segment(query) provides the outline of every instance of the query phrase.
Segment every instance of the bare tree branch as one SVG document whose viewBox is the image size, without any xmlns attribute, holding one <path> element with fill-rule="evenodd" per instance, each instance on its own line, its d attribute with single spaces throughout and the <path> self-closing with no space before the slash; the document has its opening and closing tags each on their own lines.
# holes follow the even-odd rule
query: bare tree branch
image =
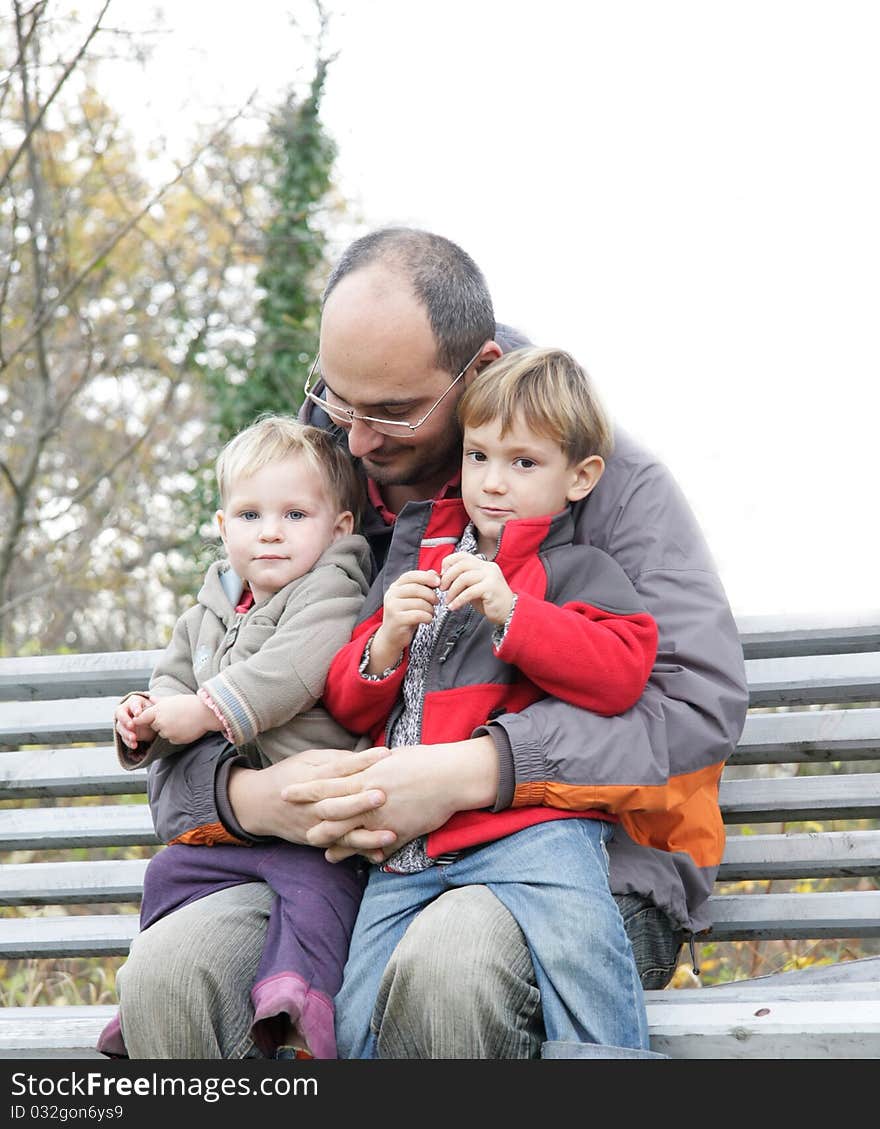
<svg viewBox="0 0 880 1129">
<path fill-rule="evenodd" d="M 19 355 L 51 319 L 55 312 L 80 285 L 95 268 L 163 197 L 198 161 L 206 150 L 210 148 L 215 138 L 242 116 L 250 100 L 216 131 L 185 165 L 181 167 L 173 178 L 156 191 L 142 207 L 112 235 L 93 257 L 59 294 L 36 323 L 31 326 L 0 368 L 0 373 Z"/>
<path fill-rule="evenodd" d="M 27 128 L 23 139 L 0 178 L 0 190 L 7 184 L 14 168 L 21 156 L 30 146 L 31 139 L 41 123 L 47 111 L 75 68 L 80 62 L 94 37 L 100 29 L 101 21 L 112 0 L 106 0 L 86 38 L 77 53 L 65 68 L 48 98 Z M 19 0 L 14 0 L 16 21 L 18 24 L 22 16 Z M 41 14 L 37 13 L 30 32 L 32 34 Z M 20 54 L 19 61 L 20 65 L 24 66 L 24 61 Z"/>
</svg>

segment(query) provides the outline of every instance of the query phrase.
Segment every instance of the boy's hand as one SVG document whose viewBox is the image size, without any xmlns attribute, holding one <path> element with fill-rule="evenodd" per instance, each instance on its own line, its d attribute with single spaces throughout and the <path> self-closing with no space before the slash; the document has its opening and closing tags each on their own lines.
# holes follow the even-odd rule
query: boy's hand
<svg viewBox="0 0 880 1129">
<path fill-rule="evenodd" d="M 115 728 L 124 744 L 131 749 L 136 749 L 139 742 L 150 739 L 153 734 L 151 723 L 143 721 L 143 713 L 151 705 L 148 696 L 138 694 L 129 697 L 117 707 L 114 716 Z"/>
<path fill-rule="evenodd" d="M 447 605 L 451 612 L 471 603 L 479 613 L 498 626 L 504 625 L 513 604 L 514 594 L 508 585 L 498 565 L 469 553 L 457 552 L 445 558 L 442 567 L 442 577 L 440 586 L 447 594 Z"/>
<path fill-rule="evenodd" d="M 186 745 L 191 743 L 210 731 L 219 730 L 219 721 L 211 709 L 194 694 L 180 694 L 176 695 L 156 697 L 150 694 L 150 704 L 140 717 L 141 724 L 149 723 L 156 734 L 174 744 Z"/>
<path fill-rule="evenodd" d="M 413 570 L 403 574 L 390 585 L 384 599 L 383 623 L 377 631 L 370 648 L 369 673 L 379 673 L 395 664 L 412 639 L 419 624 L 431 622 L 438 602 L 437 590 L 441 579 L 435 570 Z"/>
</svg>

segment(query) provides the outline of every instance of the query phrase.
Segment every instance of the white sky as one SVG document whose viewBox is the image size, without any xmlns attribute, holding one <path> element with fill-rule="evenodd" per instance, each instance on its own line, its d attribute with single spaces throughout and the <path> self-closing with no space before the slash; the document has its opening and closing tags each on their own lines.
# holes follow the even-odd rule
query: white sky
<svg viewBox="0 0 880 1129">
<path fill-rule="evenodd" d="M 880 609 L 876 575 L 880 544 L 875 506 L 880 361 L 880 5 L 872 0 L 522 0 L 326 0 L 334 50 L 322 117 L 340 149 L 336 179 L 351 208 L 342 240 L 391 221 L 425 227 L 453 238 L 472 254 L 487 275 L 499 319 L 519 326 L 537 342 L 567 347 L 586 365 L 617 421 L 668 463 L 700 518 L 736 614 L 870 612 Z M 163 6 L 175 34 L 165 37 L 145 80 L 129 70 L 124 85 L 133 129 L 173 137 L 220 105 L 233 106 L 255 89 L 268 104 L 295 74 L 299 47 L 285 15 L 291 9 L 310 19 L 307 0 L 176 0 Z M 151 5 L 118 0 L 110 22 L 149 27 Z"/>
</svg>

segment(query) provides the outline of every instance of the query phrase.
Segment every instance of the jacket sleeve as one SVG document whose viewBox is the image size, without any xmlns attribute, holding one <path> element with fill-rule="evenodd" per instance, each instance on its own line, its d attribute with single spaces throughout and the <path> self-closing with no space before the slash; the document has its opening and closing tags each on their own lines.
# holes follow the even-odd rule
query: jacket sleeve
<svg viewBox="0 0 880 1129">
<path fill-rule="evenodd" d="M 614 504 L 616 511 L 604 549 L 620 563 L 659 629 L 658 653 L 645 691 L 633 707 L 618 716 L 600 716 L 552 698 L 541 699 L 520 713 L 503 715 L 486 730 L 495 737 L 500 759 L 500 785 L 495 809 L 533 804 L 580 810 L 597 807 L 617 813 L 670 811 L 698 792 L 716 796 L 719 770 L 739 739 L 748 703 L 743 657 L 735 623 L 716 570 L 688 505 L 664 467 L 654 463 L 637 469 Z M 586 507 L 579 516 L 577 539 L 586 543 Z"/>
<path fill-rule="evenodd" d="M 257 769 L 261 765 L 241 754 L 218 733 L 210 733 L 184 750 L 177 746 L 174 754 L 152 761 L 147 772 L 148 798 L 156 834 L 163 843 L 179 842 L 192 845 L 240 844 L 265 841 L 248 835 L 236 822 L 225 802 L 225 791 L 230 769 L 236 764 Z"/>
<path fill-rule="evenodd" d="M 294 598 L 275 628 L 266 627 L 267 637 L 257 651 L 248 657 L 231 663 L 205 682 L 203 687 L 225 720 L 235 746 L 247 745 L 259 734 L 282 724 L 313 706 L 323 695 L 328 668 L 335 653 L 349 640 L 352 628 L 363 603 L 363 591 L 357 582 L 336 566 L 326 566 L 315 570 L 297 590 Z"/>
<path fill-rule="evenodd" d="M 399 664 L 387 677 L 377 680 L 365 679 L 359 671 L 366 643 L 382 623 L 382 608 L 356 628 L 349 643 L 338 652 L 331 664 L 326 683 L 323 702 L 328 711 L 339 723 L 352 732 L 369 733 L 373 740 L 379 740 L 384 731 L 387 720 L 400 692 L 408 663 L 408 648 Z"/>
<path fill-rule="evenodd" d="M 646 612 L 623 616 L 583 602 L 570 602 L 559 606 L 525 593 L 520 593 L 508 628 L 495 652 L 500 659 L 514 665 L 549 695 L 585 709 L 606 715 L 621 713 L 633 706 L 643 692 L 654 662 L 657 646 L 656 622 Z"/>
<path fill-rule="evenodd" d="M 158 696 L 169 696 L 179 694 L 197 694 L 198 686 L 193 672 L 192 653 L 192 642 L 190 636 L 190 617 L 197 609 L 192 609 L 177 620 L 168 645 L 158 660 L 150 678 L 149 693 Z M 150 741 L 140 741 L 136 749 L 129 749 L 122 741 L 118 733 L 114 733 L 116 752 L 120 765 L 126 769 L 133 770 L 150 764 L 154 761 L 180 752 L 182 747 L 157 736 Z"/>
</svg>

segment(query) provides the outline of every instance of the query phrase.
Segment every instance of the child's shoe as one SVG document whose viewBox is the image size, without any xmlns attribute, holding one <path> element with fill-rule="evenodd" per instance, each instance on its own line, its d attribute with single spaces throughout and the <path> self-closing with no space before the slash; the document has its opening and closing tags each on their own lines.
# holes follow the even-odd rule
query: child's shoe
<svg viewBox="0 0 880 1129">
<path fill-rule="evenodd" d="M 282 1045 L 277 1048 L 274 1057 L 277 1060 L 311 1060 L 315 1057 L 309 1051 L 303 1048 L 287 1045 Z"/>
</svg>

